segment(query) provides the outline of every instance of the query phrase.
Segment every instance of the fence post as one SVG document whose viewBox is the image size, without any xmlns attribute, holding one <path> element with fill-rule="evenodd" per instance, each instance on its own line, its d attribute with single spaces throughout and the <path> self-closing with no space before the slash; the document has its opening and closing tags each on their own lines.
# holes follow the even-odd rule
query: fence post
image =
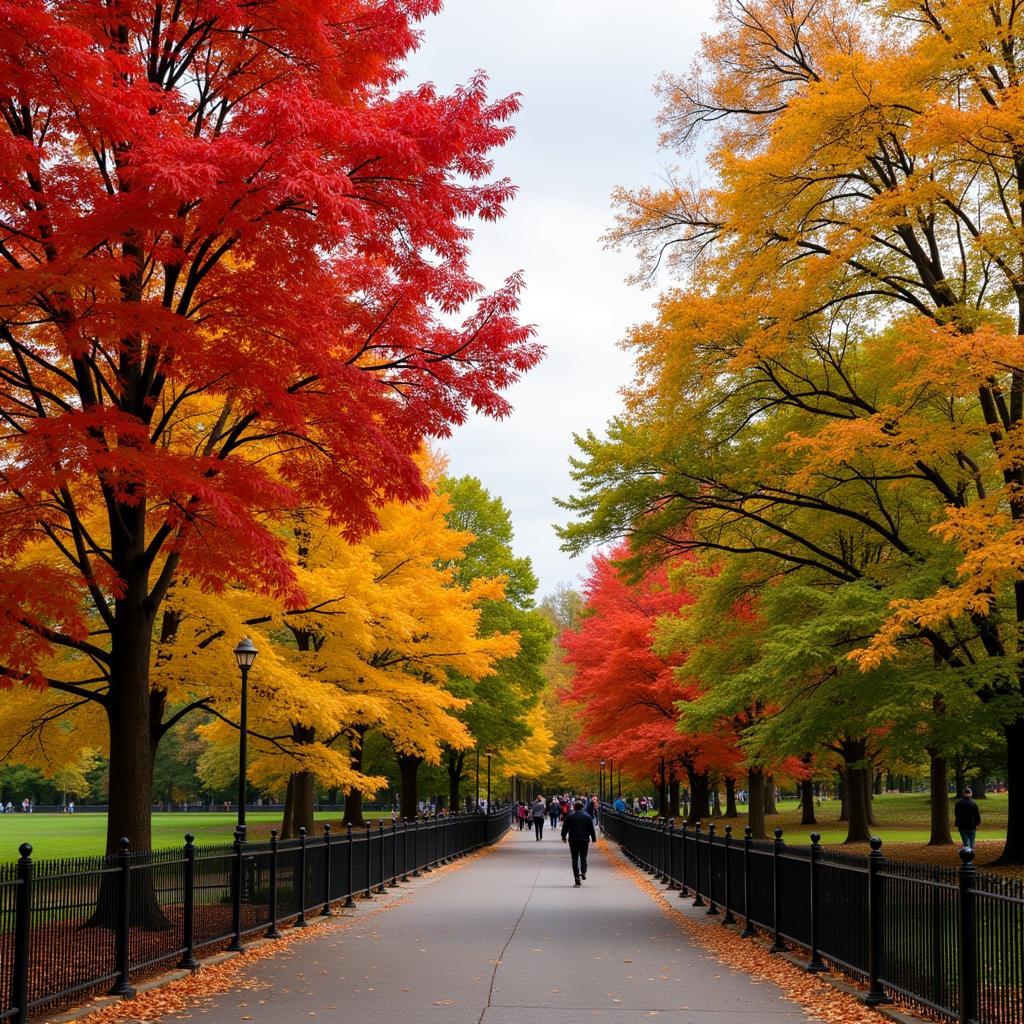
<svg viewBox="0 0 1024 1024">
<path fill-rule="evenodd" d="M 868 860 L 869 876 L 868 909 L 869 940 L 868 945 L 868 991 L 864 997 L 864 1002 L 870 1006 L 891 1002 L 880 985 L 879 978 L 884 951 L 883 946 L 884 937 L 883 928 L 882 883 L 880 872 L 884 858 L 881 852 L 882 840 L 877 837 L 871 837 L 870 842 L 871 851 Z M 963 984 L 963 974 L 961 970 L 961 984 Z"/>
<path fill-rule="evenodd" d="M 324 855 L 325 865 L 324 869 L 325 899 L 322 909 L 322 916 L 333 916 L 331 905 L 331 825 L 325 822 L 324 829 Z"/>
<path fill-rule="evenodd" d="M 419 845 L 418 841 L 419 825 L 419 818 L 417 814 L 413 819 L 413 866 L 412 877 L 421 877 L 421 873 L 419 870 Z"/>
<path fill-rule="evenodd" d="M 241 951 L 243 947 L 241 940 L 241 904 L 243 868 L 242 870 L 243 834 L 236 828 L 233 845 L 232 878 L 232 941 L 228 948 L 231 951 Z"/>
<path fill-rule="evenodd" d="M 353 830 L 352 824 L 350 822 L 346 827 L 348 846 L 348 866 L 347 897 L 344 905 L 347 909 L 355 907 L 354 894 L 354 853 Z"/>
<path fill-rule="evenodd" d="M 299 901 L 299 913 L 294 927 L 304 928 L 308 924 L 305 913 L 306 905 L 306 878 L 307 856 L 307 838 L 305 826 L 298 829 L 300 842 L 299 853 L 299 865 L 298 869 L 299 879 L 298 891 Z"/>
<path fill-rule="evenodd" d="M 372 880 L 374 868 L 373 860 L 370 855 L 373 848 L 373 833 L 372 826 L 369 821 L 364 821 L 367 831 L 367 891 L 363 894 L 366 899 L 374 899 L 374 889 Z"/>
<path fill-rule="evenodd" d="M 119 842 L 119 851 L 117 856 L 118 876 L 118 888 L 115 944 L 118 979 L 108 994 L 129 998 L 135 995 L 135 989 L 129 984 L 130 962 L 131 883 L 131 864 L 129 850 L 129 838 L 123 837 Z"/>
<path fill-rule="evenodd" d="M 745 925 L 740 937 L 752 937 L 755 933 L 751 919 L 751 870 L 752 830 L 749 825 L 744 827 L 743 858 L 743 882 L 744 912 Z"/>
<path fill-rule="evenodd" d="M 185 835 L 184 853 L 182 944 L 184 951 L 178 964 L 179 968 L 194 970 L 199 966 L 194 954 L 194 917 L 195 895 L 195 858 L 194 835 L 189 833 Z"/>
<path fill-rule="evenodd" d="M 821 959 L 819 951 L 819 898 L 820 894 L 819 883 L 819 862 L 821 853 L 820 834 L 812 831 L 809 864 L 809 876 L 810 891 L 809 895 L 810 917 L 810 959 L 805 968 L 808 972 L 817 973 L 826 971 L 827 967 Z"/>
<path fill-rule="evenodd" d="M 22 843 L 19 848 L 20 858 L 17 864 L 17 875 L 19 882 L 16 898 L 15 917 L 15 927 L 11 992 L 12 1004 L 16 1009 L 15 1024 L 24 1024 L 28 1019 L 28 982 L 29 970 L 33 866 L 31 858 L 33 847 L 28 843 Z"/>
<path fill-rule="evenodd" d="M 278 830 L 272 828 L 270 842 L 269 904 L 269 910 L 270 924 L 265 934 L 266 938 L 275 939 L 281 937 L 277 928 L 278 912 Z"/>
<path fill-rule="evenodd" d="M 781 904 L 780 858 L 784 847 L 782 827 L 777 827 L 774 831 L 774 839 L 772 855 L 773 874 L 772 885 L 773 931 L 773 943 L 768 952 L 779 953 L 784 952 L 786 948 L 781 935 Z"/>
<path fill-rule="evenodd" d="M 687 853 L 687 823 L 684 817 L 681 823 L 681 860 L 680 877 L 679 898 L 684 898 L 687 894 L 686 873 Z"/>
<path fill-rule="evenodd" d="M 704 907 L 705 905 L 700 890 L 700 840 L 702 833 L 702 824 L 699 819 L 695 824 L 694 829 L 694 898 L 692 906 L 697 907 Z"/>
<path fill-rule="evenodd" d="M 409 881 L 408 870 L 408 820 L 403 818 L 403 832 L 402 851 L 403 869 L 400 881 L 405 884 Z"/>
<path fill-rule="evenodd" d="M 723 925 L 730 925 L 736 923 L 731 907 L 731 873 L 730 856 L 732 837 L 732 825 L 726 825 L 724 831 L 724 877 L 725 893 Z"/>
<path fill-rule="evenodd" d="M 390 888 L 394 888 L 398 886 L 397 858 L 398 845 L 397 840 L 397 819 L 393 818 L 391 822 L 392 828 L 391 836 L 392 842 L 392 874 L 391 879 L 387 886 Z"/>
<path fill-rule="evenodd" d="M 965 846 L 959 852 L 961 863 L 959 875 L 959 982 L 960 1024 L 978 1024 L 977 945 L 974 885 L 975 881 L 974 850 Z"/>
<path fill-rule="evenodd" d="M 383 819 L 379 819 L 378 837 L 380 846 L 379 855 L 380 877 L 379 885 L 375 891 L 379 894 L 383 894 L 386 892 L 385 879 L 385 860 L 384 837 L 384 823 Z"/>
<path fill-rule="evenodd" d="M 667 835 L 668 859 L 667 886 L 670 891 L 677 888 L 674 875 L 674 843 L 673 843 L 675 832 L 674 826 L 676 821 L 673 817 L 668 820 Z"/>
<path fill-rule="evenodd" d="M 708 889 L 708 901 L 709 905 L 706 912 L 707 916 L 717 916 L 719 912 L 715 902 L 713 890 L 713 862 L 715 853 L 714 844 L 714 840 L 716 832 L 716 824 L 710 823 L 708 830 L 708 863 L 707 867 Z"/>
</svg>

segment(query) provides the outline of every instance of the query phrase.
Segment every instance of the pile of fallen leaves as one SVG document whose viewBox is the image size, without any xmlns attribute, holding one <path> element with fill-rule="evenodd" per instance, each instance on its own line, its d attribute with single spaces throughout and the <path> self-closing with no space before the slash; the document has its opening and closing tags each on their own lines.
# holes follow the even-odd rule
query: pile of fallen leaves
<svg viewBox="0 0 1024 1024">
<path fill-rule="evenodd" d="M 926 843 L 891 842 L 883 845 L 882 852 L 894 860 L 950 867 L 960 867 L 959 845 L 930 846 Z M 1002 851 L 1004 843 L 1001 839 L 979 840 L 975 845 L 975 866 L 977 870 L 1010 878 L 1024 878 L 1024 865 L 1001 865 L 996 862 Z M 869 845 L 865 843 L 836 846 L 836 850 L 846 853 L 867 855 L 870 851 Z"/>
<path fill-rule="evenodd" d="M 628 877 L 637 887 L 646 892 L 660 904 L 662 912 L 693 939 L 712 953 L 727 967 L 773 983 L 780 988 L 784 998 L 798 1005 L 815 1017 L 833 1024 L 879 1024 L 879 1015 L 867 1007 L 855 996 L 837 989 L 820 974 L 813 974 L 779 956 L 771 954 L 764 943 L 741 937 L 738 930 L 722 926 L 720 917 L 708 922 L 696 920 L 679 911 L 678 907 L 669 900 L 672 896 L 679 904 L 678 893 L 663 888 L 625 860 L 622 854 L 609 852 L 606 845 L 604 854 L 614 870 Z M 912 1012 L 920 1017 L 920 1010 L 915 1007 Z"/>
</svg>

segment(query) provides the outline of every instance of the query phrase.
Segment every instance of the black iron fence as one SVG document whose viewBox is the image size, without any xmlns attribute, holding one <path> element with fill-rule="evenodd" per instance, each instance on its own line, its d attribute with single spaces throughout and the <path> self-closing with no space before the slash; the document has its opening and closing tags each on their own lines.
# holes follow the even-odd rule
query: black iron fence
<svg viewBox="0 0 1024 1024">
<path fill-rule="evenodd" d="M 805 952 L 807 971 L 840 970 L 865 985 L 864 999 L 870 1006 L 891 1001 L 893 995 L 944 1018 L 970 1024 L 1024 1024 L 1024 882 L 975 872 L 972 850 L 960 850 L 960 869 L 893 861 L 883 856 L 881 839 L 872 839 L 868 857 L 824 850 L 816 833 L 808 845 L 788 845 L 777 828 L 774 842 L 733 836 L 731 826 L 677 827 L 669 820 L 639 818 L 604 808 L 601 828 L 638 864 L 672 889 L 727 925 L 742 919 L 744 937 L 760 931 L 771 937 L 773 953 L 793 947 Z"/>
<path fill-rule="evenodd" d="M 0 1020 L 23 1024 L 28 1017 L 102 993 L 130 996 L 138 977 L 157 968 L 196 968 L 198 955 L 218 948 L 240 949 L 256 935 L 277 938 L 282 924 L 304 927 L 311 916 L 331 916 L 338 901 L 353 907 L 356 898 L 370 898 L 500 838 L 512 822 L 508 808 L 485 814 L 460 814 L 386 823 L 382 820 L 338 833 L 325 824 L 323 834 L 280 841 L 274 831 L 270 842 L 198 847 L 190 834 L 181 849 L 142 853 L 131 851 L 125 839 L 117 856 L 33 862 L 31 845 L 20 846 L 20 861 L 0 866 Z"/>
</svg>

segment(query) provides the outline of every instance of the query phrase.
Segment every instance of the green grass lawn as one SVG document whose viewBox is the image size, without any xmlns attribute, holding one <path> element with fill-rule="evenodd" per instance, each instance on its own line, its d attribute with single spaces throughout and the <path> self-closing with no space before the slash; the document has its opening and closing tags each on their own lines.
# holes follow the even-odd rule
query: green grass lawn
<svg viewBox="0 0 1024 1024">
<path fill-rule="evenodd" d="M 873 805 L 876 822 L 871 831 L 888 845 L 902 843 L 926 843 L 930 835 L 930 808 L 928 795 L 924 793 L 909 794 L 887 794 L 874 797 Z M 847 833 L 846 824 L 839 821 L 840 803 L 837 799 L 823 801 L 815 810 L 817 825 L 802 825 L 800 803 L 791 798 L 778 802 L 780 814 L 768 816 L 766 820 L 769 834 L 777 827 L 783 828 L 785 841 L 797 843 L 809 843 L 810 832 L 820 832 L 824 844 L 842 843 Z M 982 825 L 978 832 L 978 840 L 1002 840 L 1005 836 L 1008 802 L 1007 794 L 991 794 L 978 802 L 982 817 Z M 742 836 L 747 810 L 746 804 L 738 804 L 739 819 L 713 819 L 720 834 L 725 824 L 732 824 L 735 836 Z M 959 840 L 952 823 L 952 799 L 950 805 L 950 819 L 954 842 Z"/>
<path fill-rule="evenodd" d="M 78 813 L 71 815 L 56 813 L 0 815 L 0 863 L 16 860 L 20 843 L 29 842 L 33 845 L 33 860 L 96 855 L 103 853 L 106 830 L 106 815 L 97 813 Z M 162 849 L 183 845 L 186 831 L 195 834 L 197 844 L 219 844 L 232 842 L 235 819 L 235 814 L 218 812 L 165 812 L 152 815 L 153 849 Z M 247 831 L 251 841 L 268 840 L 271 828 L 280 826 L 281 813 L 277 811 L 251 812 L 247 813 Z M 329 822 L 337 828 L 341 817 L 340 812 L 321 812 L 316 815 L 317 822 Z M 365 817 L 379 817 L 381 812 L 365 812 Z"/>
</svg>

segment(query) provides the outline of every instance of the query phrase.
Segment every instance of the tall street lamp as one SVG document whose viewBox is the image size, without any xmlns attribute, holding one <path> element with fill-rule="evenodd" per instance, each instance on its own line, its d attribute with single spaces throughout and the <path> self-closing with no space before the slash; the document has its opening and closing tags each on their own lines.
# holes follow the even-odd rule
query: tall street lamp
<svg viewBox="0 0 1024 1024">
<path fill-rule="evenodd" d="M 257 649 L 250 638 L 246 637 L 234 648 L 234 653 L 241 675 L 240 743 L 239 750 L 237 833 L 240 842 L 244 842 L 246 830 L 245 811 L 247 780 L 247 681 L 248 673 L 258 653 Z"/>
<path fill-rule="evenodd" d="M 489 815 L 491 809 L 491 768 L 492 754 L 488 751 L 485 756 L 487 760 L 487 793 L 486 810 Z"/>
<path fill-rule="evenodd" d="M 476 776 L 473 812 L 479 812 L 480 783 L 480 753 L 478 745 L 476 751 Z"/>
<path fill-rule="evenodd" d="M 599 803 L 604 804 L 604 774 L 606 762 L 602 759 L 600 762 L 599 785 Z"/>
</svg>

